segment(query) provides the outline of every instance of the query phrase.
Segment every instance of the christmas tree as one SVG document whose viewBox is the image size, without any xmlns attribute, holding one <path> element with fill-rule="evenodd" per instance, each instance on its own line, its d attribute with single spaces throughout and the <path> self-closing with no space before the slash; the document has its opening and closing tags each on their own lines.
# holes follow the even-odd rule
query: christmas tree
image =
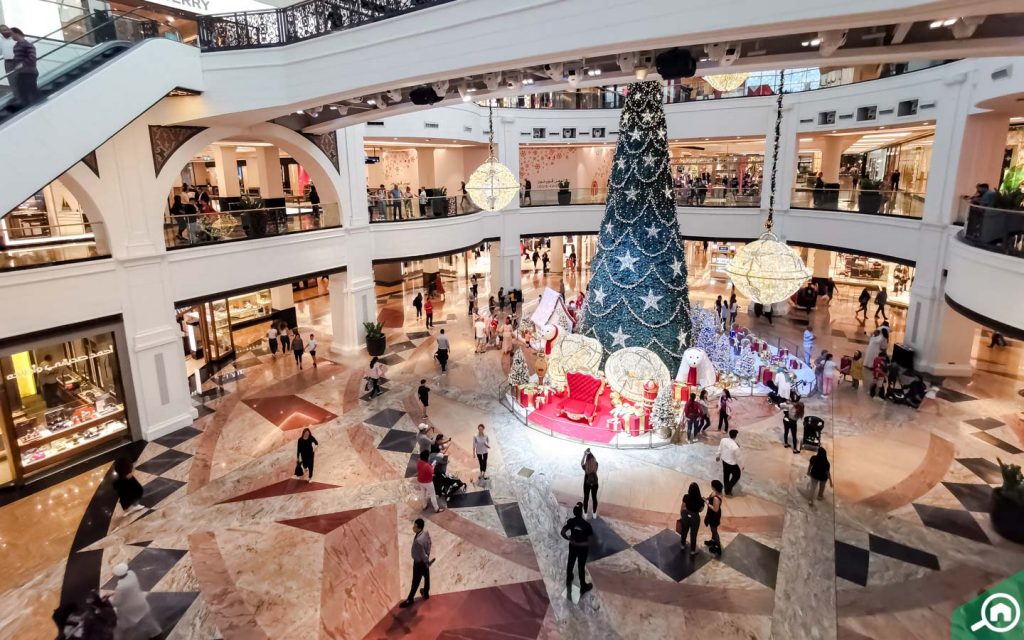
<svg viewBox="0 0 1024 640">
<path fill-rule="evenodd" d="M 756 376 L 758 363 L 756 354 L 751 349 L 749 340 L 744 339 L 742 345 L 740 354 L 737 359 L 734 366 L 734 373 L 742 379 L 747 380 L 754 378 Z"/>
<path fill-rule="evenodd" d="M 528 383 L 530 374 L 521 348 L 516 348 L 512 359 L 510 371 L 508 375 L 508 382 L 513 388 L 517 388 Z"/>
<path fill-rule="evenodd" d="M 673 403 L 672 392 L 671 388 L 665 387 L 659 392 L 651 411 L 651 425 L 661 437 L 668 439 L 675 425 L 676 419 Z"/>
<path fill-rule="evenodd" d="M 713 348 L 709 353 L 712 363 L 717 371 L 724 373 L 731 371 L 732 360 L 733 356 L 732 345 L 728 334 L 722 333 L 716 336 Z"/>
<path fill-rule="evenodd" d="M 692 325 L 696 334 L 695 346 L 703 350 L 710 355 L 714 353 L 717 335 L 717 328 L 715 320 L 712 314 L 700 307 L 694 306 L 691 312 L 691 319 Z"/>
<path fill-rule="evenodd" d="M 581 332 L 600 341 L 604 347 L 606 356 L 624 347 L 644 347 L 656 353 L 671 371 L 677 371 L 684 349 L 693 342 L 684 247 L 679 231 L 673 197 L 661 87 L 657 81 L 630 83 L 619 126 L 619 137 L 609 182 L 606 210 L 598 238 L 598 247 L 592 266 L 592 276 L 580 326 Z"/>
</svg>

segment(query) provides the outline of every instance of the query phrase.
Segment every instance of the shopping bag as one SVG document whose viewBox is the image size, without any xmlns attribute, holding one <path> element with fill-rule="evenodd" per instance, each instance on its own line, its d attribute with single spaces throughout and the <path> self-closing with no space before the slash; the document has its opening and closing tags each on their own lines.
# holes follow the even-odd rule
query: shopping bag
<svg viewBox="0 0 1024 640">
<path fill-rule="evenodd" d="M 303 468 L 301 462 L 297 462 L 294 470 L 294 474 L 296 477 L 300 477 L 304 474 Z"/>
<path fill-rule="evenodd" d="M 675 530 L 678 535 L 682 535 L 683 533 L 683 522 L 682 518 L 678 518 L 676 521 L 675 526 Z"/>
</svg>

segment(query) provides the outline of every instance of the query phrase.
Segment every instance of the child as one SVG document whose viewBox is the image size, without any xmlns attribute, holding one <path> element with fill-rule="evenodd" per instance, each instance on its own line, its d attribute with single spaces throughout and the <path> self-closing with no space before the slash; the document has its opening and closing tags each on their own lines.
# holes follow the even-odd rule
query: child
<svg viewBox="0 0 1024 640">
<path fill-rule="evenodd" d="M 423 408 L 423 416 L 425 420 L 428 416 L 427 414 L 429 402 L 429 395 L 430 389 L 426 385 L 426 380 L 421 378 L 420 385 L 417 391 L 420 402 Z"/>
</svg>

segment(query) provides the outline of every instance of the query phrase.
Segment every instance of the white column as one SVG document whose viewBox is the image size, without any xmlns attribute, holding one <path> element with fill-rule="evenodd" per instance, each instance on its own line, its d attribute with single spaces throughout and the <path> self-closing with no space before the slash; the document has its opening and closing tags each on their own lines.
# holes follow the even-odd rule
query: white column
<svg viewBox="0 0 1024 640">
<path fill-rule="evenodd" d="M 564 236 L 560 235 L 550 236 L 551 243 L 549 271 L 553 274 L 562 274 L 564 267 Z"/>
<path fill-rule="evenodd" d="M 294 307 L 294 291 L 291 284 L 286 284 L 270 288 L 271 300 L 271 308 L 276 311 L 284 310 Z"/>
<path fill-rule="evenodd" d="M 813 276 L 817 278 L 828 278 L 831 264 L 831 251 L 819 249 L 813 249 Z"/>
<path fill-rule="evenodd" d="M 503 287 L 502 268 L 502 261 L 501 246 L 500 242 L 491 241 L 489 254 L 490 260 L 489 279 L 490 295 L 496 295 L 499 288 Z"/>
<path fill-rule="evenodd" d="M 365 125 L 360 124 L 347 127 L 337 131 L 340 165 L 341 204 L 344 223 L 346 227 L 361 227 L 369 224 L 368 203 L 366 188 L 367 172 L 365 162 L 364 139 Z"/>
<path fill-rule="evenodd" d="M 365 344 L 365 331 L 363 322 L 376 322 L 377 314 L 372 265 L 369 257 L 371 250 L 368 229 L 365 228 L 353 235 L 364 237 L 354 238 L 350 246 L 356 247 L 359 254 L 350 260 L 346 272 L 330 275 L 330 300 L 333 338 L 331 352 L 346 354 L 358 353 Z"/>
<path fill-rule="evenodd" d="M 967 118 L 972 106 L 972 86 L 967 73 L 959 73 L 943 80 L 944 88 L 937 102 L 935 129 L 927 189 L 925 195 L 923 220 L 928 223 L 943 225 L 950 224 L 955 218 L 960 207 L 958 187 L 958 163 L 968 160 L 960 157 L 961 151 L 973 144 L 973 140 L 968 138 Z M 1006 129 L 1003 133 L 1003 144 L 1005 144 Z"/>
<path fill-rule="evenodd" d="M 958 158 L 957 175 L 954 196 L 972 195 L 978 183 L 987 183 L 993 189 L 998 189 L 1007 142 L 1007 136 L 1009 128 L 1009 116 L 1004 113 L 987 112 L 968 116 L 966 121 Z M 956 201 L 956 208 L 966 213 L 962 198 Z"/>
<path fill-rule="evenodd" d="M 281 171 L 280 158 L 277 147 L 272 146 L 268 147 L 255 147 L 253 166 L 249 170 L 255 170 L 262 198 L 281 198 L 285 196 Z"/>
<path fill-rule="evenodd" d="M 510 116 L 500 115 L 496 111 L 494 120 L 496 151 L 499 161 L 507 167 L 519 181 L 519 134 L 515 118 Z M 518 195 L 511 200 L 505 210 L 519 210 L 519 199 Z M 486 128 L 486 118 L 484 121 L 484 128 Z"/>
<path fill-rule="evenodd" d="M 780 145 L 779 149 L 775 209 L 777 211 L 789 209 L 796 174 L 798 150 L 797 128 L 798 124 L 798 117 L 791 105 L 784 105 L 780 133 Z M 765 124 L 766 141 L 761 203 L 761 208 L 767 210 L 769 201 L 776 110 L 772 108 L 767 113 L 767 120 Z"/>
<path fill-rule="evenodd" d="M 237 177 L 237 155 L 235 147 L 224 145 L 213 145 L 213 154 L 215 165 L 215 171 L 220 197 L 237 197 L 241 194 L 239 181 Z"/>
<path fill-rule="evenodd" d="M 520 240 L 516 224 L 515 214 L 506 210 L 502 213 L 499 249 L 502 265 L 500 286 L 504 287 L 507 291 L 514 288 L 521 289 L 522 285 L 522 273 L 520 247 Z"/>
<path fill-rule="evenodd" d="M 826 183 L 835 183 L 839 181 L 839 175 L 842 153 L 849 145 L 845 140 L 852 139 L 852 136 L 838 136 L 826 135 L 822 150 L 822 159 L 821 170 L 823 174 L 823 181 Z"/>
</svg>

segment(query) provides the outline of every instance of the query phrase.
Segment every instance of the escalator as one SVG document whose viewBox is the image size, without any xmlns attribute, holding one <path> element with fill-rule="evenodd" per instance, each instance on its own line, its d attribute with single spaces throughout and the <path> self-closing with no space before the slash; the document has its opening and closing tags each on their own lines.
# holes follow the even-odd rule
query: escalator
<svg viewBox="0 0 1024 640">
<path fill-rule="evenodd" d="M 173 29 L 149 19 L 143 19 L 130 12 L 95 12 L 63 26 L 58 31 L 39 38 L 27 37 L 37 48 L 38 90 L 35 100 L 24 100 L 12 90 L 0 96 L 0 139 L 6 151 L 0 155 L 0 212 L 9 211 L 75 164 L 176 88 L 201 90 L 202 76 L 197 49 L 177 41 Z M 5 90 L 19 71 L 15 70 L 0 79 Z M 50 36 L 60 38 L 72 29 L 80 35 L 65 41 L 52 40 Z"/>
</svg>

